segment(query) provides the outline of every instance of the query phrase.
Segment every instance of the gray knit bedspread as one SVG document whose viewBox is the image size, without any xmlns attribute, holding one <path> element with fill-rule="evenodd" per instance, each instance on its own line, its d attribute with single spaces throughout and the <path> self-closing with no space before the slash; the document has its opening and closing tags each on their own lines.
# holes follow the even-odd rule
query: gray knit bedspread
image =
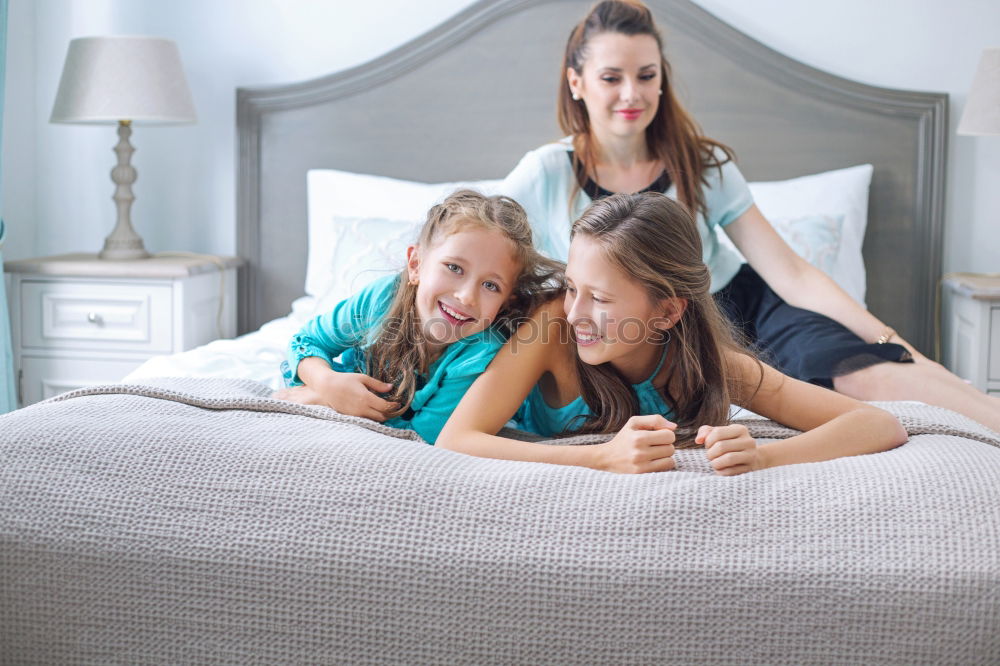
<svg viewBox="0 0 1000 666">
<path fill-rule="evenodd" d="M 481 459 L 427 446 L 412 435 L 328 410 L 271 400 L 266 387 L 249 381 L 187 379 L 85 389 L 0 417 L 0 662 L 5 664 L 366 663 L 463 663 L 1000 664 L 1000 437 L 951 412 L 915 403 L 886 403 L 912 434 L 908 443 L 890 452 L 784 467 L 728 478 L 713 475 L 701 449 L 677 451 L 677 471 L 636 477 L 554 465 Z M 781 438 L 793 432 L 767 421 L 748 421 L 757 438 Z"/>
</svg>

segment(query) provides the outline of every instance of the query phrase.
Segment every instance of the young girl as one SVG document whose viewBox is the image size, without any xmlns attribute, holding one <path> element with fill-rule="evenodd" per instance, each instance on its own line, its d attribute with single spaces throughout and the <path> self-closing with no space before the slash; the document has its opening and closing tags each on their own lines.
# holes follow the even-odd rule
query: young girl
<svg viewBox="0 0 1000 666">
<path fill-rule="evenodd" d="M 701 230 L 705 262 L 712 273 L 712 290 L 727 316 L 762 352 L 762 358 L 792 376 L 864 400 L 916 400 L 953 409 L 1000 432 L 1000 398 L 988 396 L 922 355 L 819 270 L 798 256 L 775 231 L 756 206 L 729 148 L 705 136 L 676 98 L 670 66 L 664 56 L 662 38 L 649 10 L 639 0 L 607 0 L 597 3 L 572 32 L 565 49 L 558 92 L 558 119 L 567 139 L 530 151 L 506 179 L 501 191 L 525 206 L 540 248 L 555 259 L 566 260 L 571 223 L 591 201 L 615 192 L 657 191 L 676 198 L 691 210 Z M 749 262 L 745 264 L 716 240 L 716 229 L 721 227 Z"/>
<path fill-rule="evenodd" d="M 408 247 L 405 271 L 376 281 L 329 312 L 312 320 L 291 340 L 285 378 L 292 388 L 277 392 L 276 397 L 306 404 L 326 405 L 342 413 L 369 418 L 397 428 L 411 429 L 433 445 L 442 426 L 471 383 L 485 368 L 515 326 L 560 279 L 560 265 L 539 255 L 532 245 L 532 234 L 522 207 L 509 198 L 463 190 L 456 192 L 430 210 L 416 245 Z"/>
<path fill-rule="evenodd" d="M 784 464 L 815 461 L 886 450 L 904 442 L 907 435 L 893 415 L 834 392 L 787 377 L 747 355 L 735 345 L 709 291 L 710 278 L 694 221 L 682 206 L 658 193 L 614 195 L 593 203 L 573 226 L 566 276 L 568 286 L 562 305 L 555 301 L 541 307 L 516 334 L 467 393 L 438 438 L 438 446 L 485 457 L 580 465 L 617 472 L 649 472 L 673 469 L 675 445 L 703 445 L 717 474 L 732 475 Z M 562 447 L 508 440 L 494 435 L 516 413 L 522 427 L 544 436 L 573 433 L 618 433 L 604 444 Z M 792 438 L 758 446 L 743 425 L 726 425 L 731 402 L 804 432 Z"/>
</svg>

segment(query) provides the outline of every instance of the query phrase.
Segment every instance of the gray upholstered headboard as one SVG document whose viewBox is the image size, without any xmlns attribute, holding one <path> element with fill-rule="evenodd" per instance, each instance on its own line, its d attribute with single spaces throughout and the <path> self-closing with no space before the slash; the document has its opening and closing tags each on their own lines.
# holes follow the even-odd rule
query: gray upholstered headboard
<svg viewBox="0 0 1000 666">
<path fill-rule="evenodd" d="M 238 253 L 249 262 L 240 283 L 240 329 L 245 332 L 288 312 L 291 301 L 302 294 L 306 262 L 306 170 L 326 167 L 431 182 L 504 176 L 527 150 L 560 136 L 555 121 L 555 94 L 562 48 L 571 28 L 589 8 L 591 0 L 482 0 L 428 33 L 370 63 L 314 80 L 279 86 L 238 90 Z M 789 59 L 729 27 L 688 0 L 647 0 L 663 29 L 680 96 L 709 135 L 733 146 L 748 180 L 774 180 L 864 163 L 875 165 L 865 249 L 869 308 L 926 353 L 932 348 L 934 297 L 940 271 L 945 172 L 947 95 L 881 89 L 838 78 Z"/>
</svg>

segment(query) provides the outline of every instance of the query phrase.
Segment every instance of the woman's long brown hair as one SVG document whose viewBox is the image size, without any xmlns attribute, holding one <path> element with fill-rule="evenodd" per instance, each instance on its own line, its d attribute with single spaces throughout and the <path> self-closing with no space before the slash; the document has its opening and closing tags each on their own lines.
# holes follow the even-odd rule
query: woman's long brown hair
<svg viewBox="0 0 1000 666">
<path fill-rule="evenodd" d="M 706 183 L 705 170 L 718 167 L 735 157 L 732 149 L 719 142 L 704 136 L 700 128 L 674 95 L 670 65 L 663 53 L 663 41 L 649 9 L 637 0 L 605 0 L 595 5 L 583 20 L 572 31 L 565 49 L 558 93 L 558 121 L 562 131 L 572 136 L 574 150 L 573 161 L 578 181 L 570 196 L 570 206 L 588 177 L 596 178 L 597 147 L 591 129 L 587 110 L 582 100 L 573 100 L 566 75 L 569 67 L 582 76 L 587 56 L 587 47 L 593 37 L 605 33 L 618 33 L 626 35 L 649 35 L 656 40 L 661 56 L 661 94 L 658 109 L 646 131 L 646 141 L 650 156 L 662 162 L 672 182 L 676 185 L 678 198 L 693 214 L 706 208 L 701 186 Z M 722 151 L 724 158 L 717 157 L 716 148 Z"/>
<path fill-rule="evenodd" d="M 550 298 L 563 285 L 563 265 L 541 255 L 533 245 L 531 228 L 524 210 L 516 201 L 504 196 L 487 196 L 472 190 L 459 190 L 450 195 L 441 203 L 430 209 L 417 241 L 418 248 L 430 248 L 452 234 L 467 229 L 482 229 L 499 232 L 509 240 L 509 248 L 520 267 L 510 298 L 491 324 L 507 336 L 539 305 Z M 397 289 L 386 313 L 377 324 L 372 342 L 365 350 L 366 373 L 377 379 L 393 384 L 393 390 L 385 398 L 402 406 L 389 416 L 401 415 L 408 409 L 417 388 L 417 372 L 426 372 L 430 364 L 430 353 L 415 306 L 417 285 L 410 284 L 404 271 L 399 277 Z"/>
<path fill-rule="evenodd" d="M 653 303 L 672 298 L 686 299 L 687 306 L 679 320 L 670 328 L 668 381 L 662 390 L 666 403 L 672 406 L 679 433 L 678 441 L 688 443 L 695 428 L 703 424 L 721 424 L 728 421 L 732 395 L 746 395 L 745 385 L 727 369 L 726 355 L 728 351 L 745 351 L 735 343 L 732 330 L 710 294 L 710 273 L 702 258 L 701 240 L 693 218 L 683 206 L 662 194 L 649 192 L 637 194 L 618 194 L 593 202 L 572 227 L 572 238 L 585 237 L 602 247 L 604 258 L 642 286 Z M 619 431 L 631 416 L 638 414 L 638 399 L 629 381 L 608 363 L 594 366 L 585 363 L 577 357 L 576 364 L 583 397 L 592 414 L 576 432 L 611 433 Z"/>
</svg>

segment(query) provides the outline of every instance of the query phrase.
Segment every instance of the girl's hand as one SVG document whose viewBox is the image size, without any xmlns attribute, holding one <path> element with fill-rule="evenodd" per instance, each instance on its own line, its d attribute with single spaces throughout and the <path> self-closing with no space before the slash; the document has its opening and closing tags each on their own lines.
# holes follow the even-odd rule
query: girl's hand
<svg viewBox="0 0 1000 666">
<path fill-rule="evenodd" d="M 665 471 L 676 468 L 673 460 L 676 424 L 659 415 L 632 416 L 619 433 L 610 441 L 597 446 L 601 452 L 598 468 L 620 473 L 641 473 Z"/>
<path fill-rule="evenodd" d="M 727 476 L 736 475 L 765 468 L 766 464 L 762 453 L 744 425 L 714 426 L 704 425 L 699 428 L 694 441 L 706 447 L 708 459 L 717 474 Z"/>
<path fill-rule="evenodd" d="M 326 406 L 334 409 L 342 414 L 364 417 L 383 423 L 388 417 L 389 413 L 399 408 L 399 403 L 388 401 L 378 396 L 375 392 L 387 392 L 393 389 L 392 384 L 379 381 L 367 375 L 359 373 L 341 373 L 330 370 L 328 374 L 324 373 L 320 380 L 305 386 L 284 389 L 273 394 L 276 398 L 304 404 Z"/>
</svg>

